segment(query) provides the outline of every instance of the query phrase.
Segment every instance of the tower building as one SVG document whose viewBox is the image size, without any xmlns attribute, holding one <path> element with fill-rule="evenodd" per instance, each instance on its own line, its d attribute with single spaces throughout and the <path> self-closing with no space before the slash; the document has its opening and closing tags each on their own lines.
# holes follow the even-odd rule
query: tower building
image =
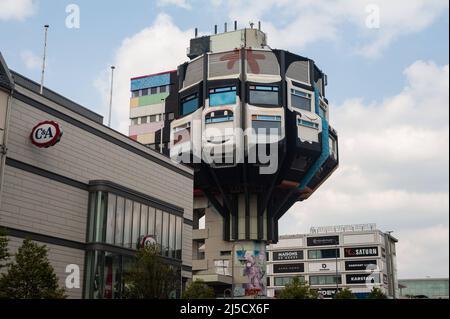
<svg viewBox="0 0 450 319">
<path fill-rule="evenodd" d="M 329 106 L 326 96 L 327 76 L 313 60 L 281 49 L 273 49 L 268 45 L 266 33 L 252 27 L 191 39 L 187 54 L 190 60 L 178 66 L 177 70 L 162 74 L 132 79 L 132 100 L 131 111 L 133 124 L 129 133 L 140 142 L 159 149 L 161 142 L 169 145 L 164 150 L 174 161 L 190 165 L 194 169 L 193 260 L 192 264 L 193 278 L 203 280 L 213 287 L 218 295 L 239 297 L 266 294 L 266 245 L 278 242 L 278 221 L 295 202 L 308 199 L 338 166 L 338 135 L 329 123 Z M 145 122 L 155 114 L 170 114 L 163 119 L 168 122 L 164 126 Z M 165 98 L 164 103 L 157 102 L 162 93 Z M 165 86 L 169 88 L 169 93 L 159 91 Z M 151 92 L 160 96 L 152 98 Z"/>
</svg>

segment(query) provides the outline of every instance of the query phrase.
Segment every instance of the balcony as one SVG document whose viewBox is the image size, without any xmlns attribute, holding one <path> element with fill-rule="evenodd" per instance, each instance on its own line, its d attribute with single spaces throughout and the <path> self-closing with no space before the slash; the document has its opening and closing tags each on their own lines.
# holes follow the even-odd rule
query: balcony
<svg viewBox="0 0 450 319">
<path fill-rule="evenodd" d="M 209 233 L 208 227 L 204 229 L 194 229 L 192 233 L 192 239 L 195 240 L 201 240 L 208 239 Z"/>
<path fill-rule="evenodd" d="M 202 259 L 204 260 L 193 260 L 192 263 L 192 271 L 208 270 L 208 264 L 207 259 Z"/>
</svg>

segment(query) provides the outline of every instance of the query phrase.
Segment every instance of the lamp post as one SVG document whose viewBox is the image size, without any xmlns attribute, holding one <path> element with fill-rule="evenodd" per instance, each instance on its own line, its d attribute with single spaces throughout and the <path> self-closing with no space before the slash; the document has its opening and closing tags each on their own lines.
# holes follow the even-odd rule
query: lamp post
<svg viewBox="0 0 450 319">
<path fill-rule="evenodd" d="M 337 244 L 336 243 L 335 258 L 335 275 L 336 285 L 335 298 L 336 298 L 338 291 L 339 287 L 338 274 L 338 256 L 339 248 Z"/>
</svg>

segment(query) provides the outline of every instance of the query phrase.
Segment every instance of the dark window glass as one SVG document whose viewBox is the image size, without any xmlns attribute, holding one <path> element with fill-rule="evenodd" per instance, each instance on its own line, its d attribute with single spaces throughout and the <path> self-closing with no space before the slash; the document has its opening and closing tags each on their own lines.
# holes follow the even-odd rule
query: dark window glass
<svg viewBox="0 0 450 319">
<path fill-rule="evenodd" d="M 162 86 L 159 88 L 160 92 L 161 93 L 165 93 L 167 91 L 167 87 L 166 86 Z"/>
<path fill-rule="evenodd" d="M 123 241 L 123 233 L 124 213 L 124 198 L 122 197 L 118 197 L 117 200 L 116 218 L 115 243 L 117 245 L 122 245 Z"/>
<path fill-rule="evenodd" d="M 131 237 L 132 233 L 132 226 L 133 206 L 133 202 L 130 200 L 126 200 L 125 203 L 125 209 L 124 230 L 124 239 L 123 246 L 127 247 L 131 247 L 132 239 Z"/>
<path fill-rule="evenodd" d="M 162 213 L 160 210 L 156 210 L 156 214 L 155 231 L 155 238 L 158 245 L 161 245 L 162 243 Z"/>
<path fill-rule="evenodd" d="M 136 202 L 134 202 L 133 212 L 132 231 L 132 248 L 137 248 L 137 244 L 139 243 L 140 230 L 141 214 L 141 204 Z"/>
<path fill-rule="evenodd" d="M 308 259 L 323 259 L 340 257 L 340 253 L 339 249 L 324 249 L 320 250 L 309 250 L 308 253 Z"/>
<path fill-rule="evenodd" d="M 267 116 L 255 115 L 254 117 L 253 115 L 252 126 L 253 128 L 257 134 L 265 134 L 269 135 L 273 133 L 272 131 L 276 132 L 277 136 L 281 136 L 281 117 L 279 116 Z"/>
<path fill-rule="evenodd" d="M 176 216 L 171 214 L 170 213 L 169 223 L 170 221 L 169 232 L 169 257 L 174 258 L 176 257 L 176 246 L 175 242 L 176 240 Z"/>
<path fill-rule="evenodd" d="M 177 223 L 176 228 L 176 257 L 174 258 L 181 259 L 182 257 L 182 253 L 181 255 L 182 249 L 182 219 L 181 217 L 177 217 L 176 220 Z"/>
<path fill-rule="evenodd" d="M 195 94 L 182 99 L 181 104 L 181 115 L 186 115 L 191 113 L 198 109 L 199 105 L 199 101 L 198 96 L 199 95 Z"/>
<path fill-rule="evenodd" d="M 164 256 L 168 256 L 169 251 L 168 247 L 169 231 L 169 215 L 167 212 L 163 212 L 163 224 L 162 235 L 162 239 L 161 244 L 162 242 L 162 251 Z"/>
<path fill-rule="evenodd" d="M 106 243 L 113 244 L 114 244 L 114 239 L 115 221 L 116 213 L 115 215 L 116 201 L 116 196 L 113 194 L 109 193 L 108 196 L 107 220 L 107 222 Z"/>
<path fill-rule="evenodd" d="M 138 93 L 140 93 L 138 89 L 137 91 L 133 91 L 132 93 L 132 97 L 135 98 L 139 97 L 140 94 Z"/>
<path fill-rule="evenodd" d="M 141 124 L 146 124 L 147 122 L 147 117 L 145 116 L 146 117 L 141 117 Z"/>
<path fill-rule="evenodd" d="M 148 89 L 143 89 L 141 92 L 141 96 L 145 96 L 148 95 L 149 91 Z"/>
<path fill-rule="evenodd" d="M 279 106 L 279 92 L 278 87 L 266 86 L 249 86 L 249 103 L 253 105 L 264 105 Z"/>
<path fill-rule="evenodd" d="M 157 94 L 157 87 L 153 87 L 152 89 L 151 87 L 151 93 L 152 95 Z"/>
<path fill-rule="evenodd" d="M 311 111 L 311 95 L 298 90 L 292 89 L 291 92 L 291 105 L 292 107 L 304 110 L 312 112 Z"/>
<path fill-rule="evenodd" d="M 333 285 L 337 283 L 340 284 L 342 283 L 342 280 L 340 276 L 328 275 L 320 275 L 318 276 L 309 276 L 309 284 L 312 285 Z"/>
</svg>

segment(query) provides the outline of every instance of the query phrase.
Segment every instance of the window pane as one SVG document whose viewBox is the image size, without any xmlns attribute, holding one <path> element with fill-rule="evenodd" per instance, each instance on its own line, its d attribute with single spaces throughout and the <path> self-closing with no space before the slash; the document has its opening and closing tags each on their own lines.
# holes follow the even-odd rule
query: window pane
<svg viewBox="0 0 450 319">
<path fill-rule="evenodd" d="M 162 230 L 162 213 L 160 210 L 156 210 L 156 214 L 155 231 L 155 236 L 157 244 L 162 245 L 162 238 L 161 234 Z"/>
<path fill-rule="evenodd" d="M 209 105 L 212 106 L 217 106 L 235 104 L 236 102 L 236 89 L 233 90 L 232 91 L 230 87 L 230 91 L 226 92 L 217 92 L 221 89 L 216 89 L 214 93 L 210 93 L 209 98 Z"/>
<path fill-rule="evenodd" d="M 177 223 L 176 232 L 176 257 L 174 258 L 181 259 L 182 253 L 182 219 L 181 217 L 177 217 L 176 219 Z"/>
<path fill-rule="evenodd" d="M 169 215 L 167 212 L 163 212 L 163 221 L 162 240 L 162 251 L 164 256 L 168 256 L 168 241 L 169 223 Z"/>
<path fill-rule="evenodd" d="M 124 230 L 124 241 L 123 246 L 126 247 L 131 247 L 131 243 L 132 241 L 131 237 L 132 223 L 132 217 L 133 215 L 132 211 L 133 207 L 133 202 L 130 200 L 126 200 L 125 205 L 125 209 Z"/>
<path fill-rule="evenodd" d="M 292 107 L 308 111 L 312 112 L 311 111 L 311 101 L 309 98 L 300 96 L 293 94 L 291 96 L 291 103 Z"/>
<path fill-rule="evenodd" d="M 106 243 L 113 244 L 114 244 L 114 240 L 115 220 L 115 215 L 116 201 L 117 197 L 113 194 L 109 193 L 108 196 L 107 220 L 107 222 Z"/>
<path fill-rule="evenodd" d="M 175 250 L 176 230 L 176 216 L 171 214 L 170 217 L 169 237 L 169 257 L 174 258 L 175 258 Z"/>
<path fill-rule="evenodd" d="M 181 107 L 181 115 L 186 115 L 191 113 L 195 111 L 199 106 L 199 100 L 197 96 L 195 95 L 186 98 L 182 100 Z"/>
<path fill-rule="evenodd" d="M 166 86 L 162 86 L 158 89 L 160 89 L 160 93 L 165 93 L 167 89 Z"/>
<path fill-rule="evenodd" d="M 139 97 L 139 90 L 137 91 L 133 91 L 132 94 L 133 99 L 134 98 Z"/>
<path fill-rule="evenodd" d="M 146 117 L 141 117 L 141 124 L 146 124 L 147 122 L 147 117 L 145 116 Z"/>
<path fill-rule="evenodd" d="M 124 213 L 124 198 L 120 197 L 117 198 L 116 220 L 115 243 L 117 245 L 122 245 L 123 243 L 123 233 Z"/>
<path fill-rule="evenodd" d="M 253 120 L 252 122 L 252 126 L 255 131 L 255 133 L 260 134 L 264 134 L 269 135 L 273 134 L 276 135 L 281 136 L 281 120 L 279 121 L 265 121 Z"/>
<path fill-rule="evenodd" d="M 133 213 L 133 217 L 132 236 L 132 248 L 136 248 L 139 241 L 140 231 L 141 208 L 141 203 L 134 202 Z"/>
<path fill-rule="evenodd" d="M 151 87 L 151 94 L 154 95 L 152 94 L 157 94 L 157 87 L 153 87 L 152 89 Z"/>
<path fill-rule="evenodd" d="M 148 89 L 144 89 L 141 91 L 141 95 L 144 96 L 148 95 Z"/>
<path fill-rule="evenodd" d="M 155 236 L 155 210 L 153 207 L 149 207 L 148 210 L 149 210 L 148 217 L 148 224 L 147 235 L 150 235 Z M 155 238 L 156 240 L 156 237 Z"/>
<path fill-rule="evenodd" d="M 148 206 L 144 205 L 141 205 L 141 211 L 140 230 L 140 236 L 145 236 L 149 234 L 147 231 L 148 225 Z"/>
</svg>

